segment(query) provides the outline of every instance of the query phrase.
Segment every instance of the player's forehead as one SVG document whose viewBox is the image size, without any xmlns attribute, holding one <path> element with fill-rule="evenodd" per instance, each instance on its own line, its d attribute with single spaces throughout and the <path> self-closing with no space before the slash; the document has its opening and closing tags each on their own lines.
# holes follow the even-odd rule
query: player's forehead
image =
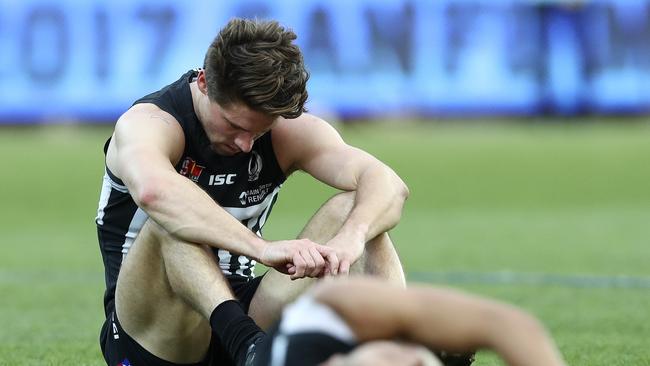
<svg viewBox="0 0 650 366">
<path fill-rule="evenodd" d="M 257 130 L 264 130 L 270 127 L 275 122 L 276 118 L 255 110 L 249 107 L 245 104 L 241 102 L 235 102 L 225 105 L 221 105 L 216 104 L 215 112 L 228 123 L 235 125 L 235 126 L 243 129 L 252 131 Z"/>
</svg>

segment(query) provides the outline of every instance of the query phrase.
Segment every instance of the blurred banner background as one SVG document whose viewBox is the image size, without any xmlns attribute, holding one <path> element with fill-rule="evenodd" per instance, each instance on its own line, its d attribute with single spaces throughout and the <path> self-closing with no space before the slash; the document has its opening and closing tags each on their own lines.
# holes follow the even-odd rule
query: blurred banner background
<svg viewBox="0 0 650 366">
<path fill-rule="evenodd" d="M 201 67 L 205 50 L 220 27 L 233 16 L 273 18 L 294 29 L 312 75 L 310 86 L 310 110 L 347 119 L 398 116 L 438 117 L 611 114 L 642 114 L 650 110 L 650 3 L 637 0 L 618 1 L 376 0 L 344 1 L 310 0 L 261 1 L 248 0 L 188 1 L 110 0 L 81 1 L 1 0 L 0 13 L 0 122 L 5 124 L 50 123 L 64 121 L 113 122 L 132 101 L 171 82 L 187 69 Z"/>
</svg>

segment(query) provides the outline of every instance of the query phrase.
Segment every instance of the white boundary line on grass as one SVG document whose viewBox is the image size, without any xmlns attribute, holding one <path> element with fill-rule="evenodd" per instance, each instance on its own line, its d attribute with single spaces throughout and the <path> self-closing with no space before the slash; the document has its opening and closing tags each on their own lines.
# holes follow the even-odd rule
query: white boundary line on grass
<svg viewBox="0 0 650 366">
<path fill-rule="evenodd" d="M 617 276 L 584 275 L 570 274 L 528 273 L 504 271 L 500 272 L 443 271 L 435 272 L 415 271 L 407 273 L 407 280 L 412 281 L 418 281 L 431 283 L 481 285 L 521 285 L 544 286 L 554 286 L 574 288 L 598 288 L 609 289 L 614 288 L 637 289 L 650 289 L 650 277 L 644 276 L 627 276 L 623 275 Z"/>
</svg>

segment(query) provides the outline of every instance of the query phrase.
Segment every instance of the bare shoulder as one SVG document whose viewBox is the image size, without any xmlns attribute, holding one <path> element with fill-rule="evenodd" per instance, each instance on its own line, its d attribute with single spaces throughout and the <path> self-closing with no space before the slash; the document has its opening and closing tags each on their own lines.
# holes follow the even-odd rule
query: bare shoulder
<svg viewBox="0 0 650 366">
<path fill-rule="evenodd" d="M 322 146 L 333 144 L 340 144 L 344 142 L 335 128 L 323 119 L 314 115 L 308 113 L 304 113 L 296 119 L 288 119 L 280 118 L 272 130 L 272 137 L 273 147 L 282 170 L 288 175 L 296 169 L 295 162 L 299 159 L 309 155 Z"/>
<path fill-rule="evenodd" d="M 118 174 L 119 170 L 118 158 L 119 154 L 129 154 L 135 151 L 148 150 L 164 154 L 174 165 L 180 158 L 185 146 L 184 133 L 179 123 L 172 115 L 162 110 L 156 105 L 149 103 L 141 103 L 133 106 L 122 115 L 117 121 L 113 135 L 106 154 L 106 161 L 109 168 Z"/>
<path fill-rule="evenodd" d="M 280 118 L 272 130 L 273 135 L 274 147 L 277 143 L 281 143 L 282 147 L 294 147 L 315 146 L 332 143 L 338 143 L 342 142 L 341 136 L 333 126 L 323 119 L 307 113 L 303 113 L 300 117 L 293 119 L 286 119 Z"/>
<path fill-rule="evenodd" d="M 128 120 L 130 124 L 136 123 L 141 124 L 156 123 L 156 121 L 163 123 L 171 128 L 178 127 L 180 130 L 180 125 L 176 119 L 169 113 L 160 109 L 157 105 L 150 103 L 139 103 L 128 109 L 118 120 L 118 126 L 125 123 L 123 122 Z"/>
<path fill-rule="evenodd" d="M 280 118 L 273 129 L 273 134 L 281 137 L 288 136 L 318 134 L 324 132 L 336 133 L 336 130 L 325 120 L 317 116 L 307 113 L 303 113 L 302 115 L 294 119 L 288 119 Z"/>
</svg>

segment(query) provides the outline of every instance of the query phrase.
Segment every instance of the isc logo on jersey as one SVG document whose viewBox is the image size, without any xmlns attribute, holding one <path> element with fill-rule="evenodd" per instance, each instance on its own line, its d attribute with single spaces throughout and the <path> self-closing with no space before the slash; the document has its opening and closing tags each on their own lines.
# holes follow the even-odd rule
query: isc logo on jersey
<svg viewBox="0 0 650 366">
<path fill-rule="evenodd" d="M 213 186 L 226 185 L 230 185 L 234 183 L 234 179 L 236 178 L 237 174 L 218 174 L 216 175 L 210 175 L 209 180 L 209 185 Z"/>
</svg>

